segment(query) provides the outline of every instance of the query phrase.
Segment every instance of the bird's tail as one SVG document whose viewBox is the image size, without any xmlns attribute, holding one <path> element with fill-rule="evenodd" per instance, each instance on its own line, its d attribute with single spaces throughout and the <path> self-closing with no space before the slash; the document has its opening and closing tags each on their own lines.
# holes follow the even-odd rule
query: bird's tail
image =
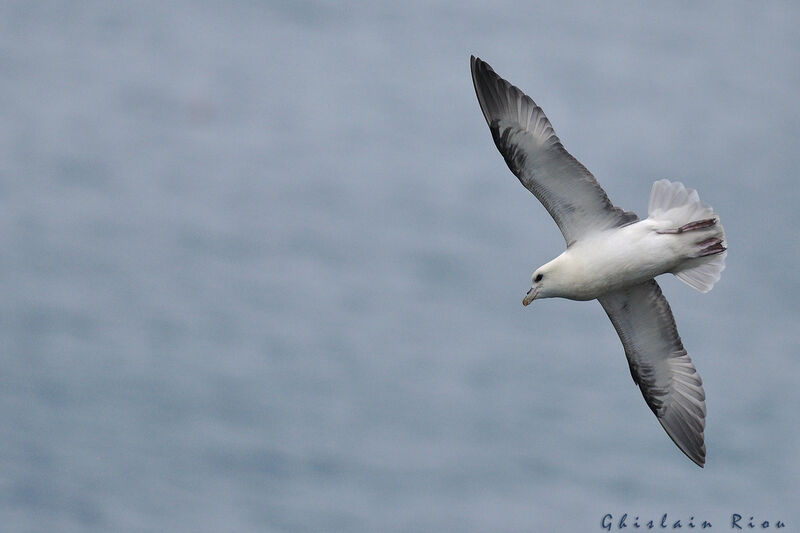
<svg viewBox="0 0 800 533">
<path fill-rule="evenodd" d="M 660 221 L 662 229 L 658 233 L 677 234 L 686 245 L 686 258 L 673 272 L 679 279 L 700 292 L 708 292 L 720 278 L 721 274 L 725 267 L 727 244 L 724 230 L 717 215 L 712 208 L 700 201 L 698 193 L 692 189 L 687 189 L 681 182 L 672 182 L 665 179 L 654 182 L 652 187 L 648 211 L 649 218 Z"/>
</svg>

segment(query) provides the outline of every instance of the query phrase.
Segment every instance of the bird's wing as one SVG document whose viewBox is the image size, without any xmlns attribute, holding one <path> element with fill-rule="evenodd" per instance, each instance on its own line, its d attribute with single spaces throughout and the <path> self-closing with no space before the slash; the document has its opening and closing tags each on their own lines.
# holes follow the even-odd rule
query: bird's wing
<svg viewBox="0 0 800 533">
<path fill-rule="evenodd" d="M 704 433 L 706 409 L 702 381 L 680 339 L 670 307 L 654 279 L 641 284 L 608 293 L 598 298 L 620 337 L 628 360 L 632 376 L 642 393 L 645 400 L 675 444 L 693 461 L 702 467 L 705 461 Z"/>
<path fill-rule="evenodd" d="M 590 232 L 623 225 L 638 220 L 635 213 L 625 211 L 612 205 L 605 192 L 590 172 L 566 151 L 541 108 L 519 89 L 497 75 L 488 64 L 472 55 L 471 68 L 476 95 L 497 147 L 511 170 L 526 188 L 537 197 L 557 223 L 568 245 Z"/>
</svg>

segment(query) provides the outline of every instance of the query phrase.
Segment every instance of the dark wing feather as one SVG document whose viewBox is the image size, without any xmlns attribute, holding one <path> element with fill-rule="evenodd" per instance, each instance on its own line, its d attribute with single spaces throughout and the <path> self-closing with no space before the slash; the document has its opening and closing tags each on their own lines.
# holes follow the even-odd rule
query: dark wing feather
<svg viewBox="0 0 800 533">
<path fill-rule="evenodd" d="M 612 205 L 604 191 L 590 172 L 565 150 L 541 108 L 519 89 L 497 75 L 488 64 L 473 56 L 471 60 L 472 77 L 479 103 L 496 144 L 511 171 L 518 177 L 522 184 L 538 198 L 556 222 L 568 245 L 590 232 L 623 225 L 639 220 L 635 213 L 625 211 Z"/>
<path fill-rule="evenodd" d="M 608 293 L 598 298 L 614 326 L 622 341 L 633 378 L 639 387 L 647 403 L 675 444 L 693 461 L 700 466 L 704 466 L 706 451 L 704 441 L 704 434 L 706 410 L 702 381 L 680 339 L 670 307 L 654 279 L 642 284 Z"/>
</svg>

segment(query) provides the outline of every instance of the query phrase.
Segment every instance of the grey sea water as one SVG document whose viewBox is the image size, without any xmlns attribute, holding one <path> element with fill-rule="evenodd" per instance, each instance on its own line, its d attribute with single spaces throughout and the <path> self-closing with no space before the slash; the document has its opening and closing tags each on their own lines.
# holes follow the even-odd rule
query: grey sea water
<svg viewBox="0 0 800 533">
<path fill-rule="evenodd" d="M 800 423 L 798 298 L 800 125 L 800 11 L 793 3 L 636 3 L 412 2 L 3 2 L 0 6 L 0 531 L 471 532 L 600 531 L 604 514 L 652 520 L 710 521 L 714 530 L 728 529 L 732 513 L 800 531 Z M 472 52 L 538 100 L 568 149 L 595 173 L 615 203 L 644 214 L 651 182 L 664 177 L 685 182 L 721 213 L 731 243 L 727 269 L 714 291 L 703 296 L 670 277 L 662 280 L 684 341 L 706 383 L 708 465 L 702 471 L 682 455 L 660 428 L 630 377 L 619 340 L 599 304 L 549 300 L 524 309 L 520 303 L 534 268 L 561 252 L 564 241 L 543 208 L 509 173 L 491 140 L 473 93 L 468 66 Z"/>
</svg>

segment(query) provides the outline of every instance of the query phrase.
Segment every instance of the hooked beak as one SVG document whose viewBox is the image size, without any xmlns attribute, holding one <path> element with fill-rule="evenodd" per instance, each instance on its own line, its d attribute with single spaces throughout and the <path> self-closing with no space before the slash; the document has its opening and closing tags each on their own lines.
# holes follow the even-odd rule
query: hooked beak
<svg viewBox="0 0 800 533">
<path fill-rule="evenodd" d="M 537 289 L 531 288 L 528 292 L 524 298 L 522 302 L 524 307 L 530 304 L 536 297 L 538 292 L 538 287 Z"/>
</svg>

